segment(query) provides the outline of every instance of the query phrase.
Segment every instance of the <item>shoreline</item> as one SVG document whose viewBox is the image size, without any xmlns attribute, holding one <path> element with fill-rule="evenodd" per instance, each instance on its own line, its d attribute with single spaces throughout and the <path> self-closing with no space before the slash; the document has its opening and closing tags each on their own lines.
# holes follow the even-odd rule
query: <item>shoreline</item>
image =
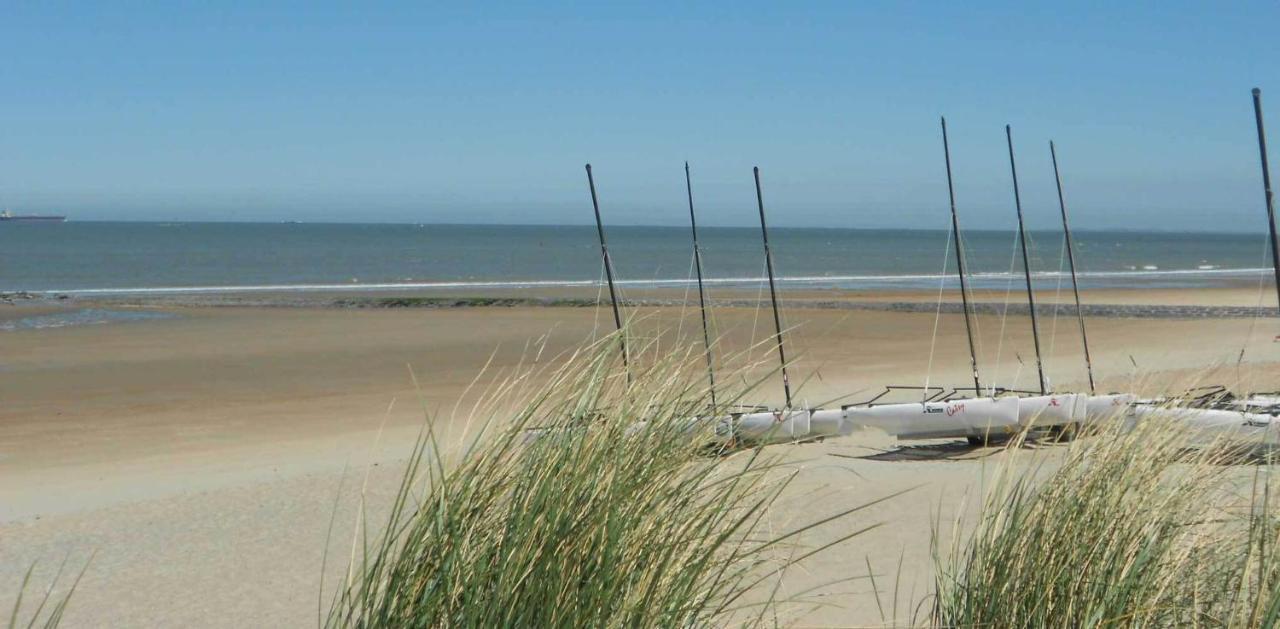
<svg viewBox="0 0 1280 629">
<path fill-rule="evenodd" d="M 126 286 L 31 288 L 0 288 L 0 300 L 15 296 L 42 298 L 85 298 L 137 296 L 217 295 L 270 293 L 307 294 L 338 292 L 368 294 L 403 292 L 431 293 L 542 290 L 556 291 L 597 290 L 604 287 L 603 278 L 506 279 L 447 278 L 442 279 L 406 277 L 368 280 L 353 278 L 349 281 L 319 280 L 277 283 L 208 285 L 169 284 Z M 1194 290 L 1249 286 L 1271 277 L 1273 270 L 1269 267 L 1222 267 L 1206 265 L 1195 268 L 1128 267 L 1122 270 L 1082 271 L 1076 274 L 1083 290 L 1139 290 L 1151 288 Z M 776 283 L 789 290 L 848 291 L 937 291 L 940 282 L 945 288 L 957 283 L 955 275 L 931 273 L 829 275 L 825 274 L 777 275 Z M 661 290 L 687 290 L 697 285 L 691 273 L 685 277 L 618 278 L 615 283 L 620 289 L 644 291 Z M 1024 274 L 1000 271 L 977 271 L 967 275 L 971 287 L 977 290 L 999 290 L 1011 283 L 1022 283 Z M 766 276 L 705 277 L 704 286 L 718 290 L 745 291 L 758 289 L 768 281 Z M 1060 271 L 1032 271 L 1033 282 L 1043 285 L 1068 283 L 1071 273 Z"/>
<path fill-rule="evenodd" d="M 69 296 L 34 293 L 0 293 L 0 319 L 95 308 L 157 309 L 232 308 L 351 310 L 406 309 L 437 310 L 488 308 L 559 308 L 574 309 L 604 307 L 610 302 L 599 291 L 577 288 L 539 288 L 535 289 L 494 289 L 483 291 L 391 291 L 375 294 L 365 291 L 175 293 L 171 294 Z M 1097 289 L 1082 293 L 1081 313 L 1088 318 L 1169 319 L 1243 319 L 1280 317 L 1270 286 L 1253 287 L 1225 286 L 1212 289 L 1179 288 Z M 826 310 L 958 314 L 964 311 L 958 290 L 901 290 L 887 291 L 811 289 L 786 291 L 777 304 L 784 310 Z M 973 313 L 1000 316 L 1027 316 L 1030 311 L 1022 291 L 975 289 L 970 292 Z M 630 290 L 618 303 L 625 309 L 690 308 L 696 304 L 687 291 L 667 289 Z M 719 289 L 708 299 L 713 308 L 752 309 L 769 304 L 759 290 Z M 1070 291 L 1037 290 L 1036 295 L 1037 315 L 1071 317 L 1077 315 Z M 6 314 L 4 305 L 15 307 Z"/>
</svg>

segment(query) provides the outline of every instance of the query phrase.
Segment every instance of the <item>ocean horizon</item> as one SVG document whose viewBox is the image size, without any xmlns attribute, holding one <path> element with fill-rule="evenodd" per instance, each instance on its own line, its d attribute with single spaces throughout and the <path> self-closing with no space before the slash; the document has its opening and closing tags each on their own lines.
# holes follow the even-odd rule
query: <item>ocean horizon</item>
<svg viewBox="0 0 1280 629">
<path fill-rule="evenodd" d="M 74 221 L 60 224 L 0 224 L 0 290 L 76 294 L 201 293 L 248 291 L 389 290 L 449 290 L 597 286 L 604 276 L 594 225 L 481 225 L 389 223 L 296 223 Z M 954 256 L 948 230 L 770 227 L 776 273 L 782 285 L 840 289 L 933 289 L 954 284 Z M 1199 287 L 1270 279 L 1270 257 L 1266 233 L 1215 233 L 1073 230 L 1080 281 L 1086 287 L 1148 288 Z M 623 287 L 687 287 L 693 280 L 692 248 L 687 227 L 608 226 L 607 233 L 616 278 Z M 699 229 L 705 275 L 710 286 L 757 286 L 765 276 L 759 228 L 707 226 Z M 965 257 L 976 287 L 1003 287 L 1022 274 L 1014 230 L 964 230 Z M 1052 288 L 1068 277 L 1061 232 L 1029 231 L 1032 272 L 1038 284 Z"/>
</svg>

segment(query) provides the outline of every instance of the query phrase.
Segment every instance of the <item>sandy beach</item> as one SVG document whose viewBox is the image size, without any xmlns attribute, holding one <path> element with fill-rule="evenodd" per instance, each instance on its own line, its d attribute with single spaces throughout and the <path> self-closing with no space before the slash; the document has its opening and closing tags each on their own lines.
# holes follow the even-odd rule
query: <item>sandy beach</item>
<svg viewBox="0 0 1280 629">
<path fill-rule="evenodd" d="M 1276 216 L 1280 106 L 1275 1 L 1233 5 L 878 3 L 225 3 L 9 3 L 1 10 L 0 129 L 0 629 L 174 628 L 979 627 L 1280 627 L 1280 232 Z"/>
<path fill-rule="evenodd" d="M 400 467 L 427 413 L 453 436 L 467 412 L 456 404 L 472 380 L 500 378 L 525 360 L 551 360 L 613 326 L 607 307 L 348 308 L 122 301 L 0 305 L 0 321 L 86 307 L 140 309 L 174 315 L 153 320 L 0 332 L 0 609 L 10 609 L 25 570 L 38 561 L 33 582 L 43 589 L 64 559 L 73 573 L 94 556 L 66 615 L 66 626 L 313 626 L 348 556 L 362 490 L 373 522 L 400 477 Z M 804 472 L 770 522 L 779 528 L 914 486 L 916 490 L 857 515 L 858 524 L 887 524 L 810 562 L 786 582 L 793 590 L 874 570 L 883 586 L 903 567 L 899 619 L 930 585 L 929 532 L 933 521 L 949 522 L 1000 456 L 996 449 L 972 449 L 944 441 L 900 443 L 882 435 L 865 434 L 816 444 L 774 446 Z M 812 405 L 866 399 L 887 384 L 968 385 L 970 378 L 962 318 L 958 314 L 806 307 L 794 303 L 784 312 L 799 398 Z M 1280 372 L 1280 321 L 1275 318 L 1092 317 L 1087 321 L 1099 389 L 1152 393 L 1203 380 L 1254 390 L 1272 389 Z M 979 315 L 980 367 L 985 381 L 1016 389 L 1035 388 L 1035 363 L 1027 317 Z M 770 361 L 771 319 L 763 309 L 740 306 L 714 309 L 719 361 Z M 1091 304 L 1268 306 L 1254 288 L 1093 292 L 1086 296 Z M 1055 389 L 1083 388 L 1085 373 L 1076 320 L 1065 315 L 1041 320 L 1047 372 Z M 800 625 L 841 626 L 882 623 L 870 584 L 853 580 L 836 587 Z M 638 333 L 669 343 L 701 343 L 695 308 L 650 306 L 630 310 Z M 937 293 L 796 292 L 789 300 L 933 301 Z M 753 402 L 778 404 L 782 389 L 770 382 Z M 329 565 L 321 569 L 328 536 Z"/>
</svg>

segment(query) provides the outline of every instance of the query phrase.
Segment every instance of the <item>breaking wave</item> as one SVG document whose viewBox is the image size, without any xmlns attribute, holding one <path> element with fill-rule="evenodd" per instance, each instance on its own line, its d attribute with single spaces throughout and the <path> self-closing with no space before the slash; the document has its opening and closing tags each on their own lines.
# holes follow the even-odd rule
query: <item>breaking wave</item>
<svg viewBox="0 0 1280 629">
<path fill-rule="evenodd" d="M 265 292 L 330 292 L 418 290 L 584 288 L 599 287 L 600 280 L 568 280 L 440 281 L 364 282 L 354 279 L 346 283 L 139 287 L 78 288 L 29 291 L 38 294 L 92 295 L 167 294 L 203 294 Z M 1095 287 L 1135 288 L 1152 287 L 1189 287 L 1210 286 L 1234 279 L 1252 278 L 1272 271 L 1267 268 L 1223 269 L 1207 265 L 1194 269 L 1161 269 L 1149 264 L 1140 270 L 1080 272 L 1078 276 L 1083 284 Z M 777 281 L 785 285 L 839 289 L 918 288 L 937 287 L 938 283 L 954 283 L 955 276 L 935 274 L 898 274 L 894 275 L 820 275 L 779 277 Z M 695 285 L 692 278 L 661 278 L 644 280 L 620 279 L 618 285 L 645 288 L 683 287 Z M 976 287 L 997 287 L 1006 282 L 1021 278 L 1021 274 L 999 273 L 978 273 L 971 276 Z M 755 286 L 765 281 L 765 277 L 722 277 L 705 279 L 709 286 Z M 1069 273 L 1039 272 L 1032 275 L 1038 281 L 1054 281 L 1069 278 Z"/>
</svg>

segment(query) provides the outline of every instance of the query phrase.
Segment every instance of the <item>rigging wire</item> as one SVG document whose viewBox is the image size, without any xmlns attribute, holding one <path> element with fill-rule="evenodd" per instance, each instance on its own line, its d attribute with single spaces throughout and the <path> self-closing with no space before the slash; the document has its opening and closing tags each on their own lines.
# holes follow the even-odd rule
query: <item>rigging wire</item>
<svg viewBox="0 0 1280 629">
<path fill-rule="evenodd" d="M 1016 211 L 1018 220 L 1019 240 L 1024 268 L 1023 273 L 1026 285 L 1027 296 L 1039 387 L 1042 396 L 1047 392 L 1047 383 L 1045 377 L 1043 358 L 1040 345 L 1037 315 L 1035 304 L 1034 291 L 1028 248 L 1028 240 L 1025 234 L 1025 224 L 1017 175 L 1011 129 L 1007 123 L 1005 127 Z"/>
<path fill-rule="evenodd" d="M 1277 292 L 1277 297 L 1280 298 L 1280 238 L 1277 234 L 1273 195 L 1270 174 L 1268 154 L 1263 118 L 1263 113 L 1260 89 L 1256 87 L 1251 90 L 1257 135 L 1262 179 L 1264 194 L 1272 261 L 1272 269 L 1275 274 L 1275 288 Z"/>
<path fill-rule="evenodd" d="M 975 358 L 975 364 L 985 364 L 985 355 L 980 318 L 972 286 L 961 286 L 963 301 L 967 301 L 970 306 L 968 310 L 972 310 L 972 319 L 974 332 L 973 336 L 976 347 Z M 965 242 L 966 238 L 961 231 L 959 235 L 959 245 L 962 257 L 965 250 Z M 971 279 L 973 275 L 972 267 L 966 267 L 965 277 Z M 975 397 L 981 397 L 981 390 L 975 388 Z M 994 383 L 990 390 L 995 391 Z"/>
<path fill-rule="evenodd" d="M 601 263 L 601 269 L 596 283 L 597 289 L 596 306 L 593 310 L 593 321 L 591 337 L 594 339 L 598 338 L 600 313 L 603 303 L 603 298 L 605 282 L 605 270 L 603 260 Z"/>
<path fill-rule="evenodd" d="M 753 314 L 753 319 L 751 331 L 751 348 L 757 347 L 758 322 L 762 308 L 762 304 L 765 285 L 766 280 L 764 278 L 766 271 L 765 266 L 762 262 L 759 273 L 757 287 L 756 307 Z M 753 356 L 752 361 L 756 360 Z"/>
<path fill-rule="evenodd" d="M 1060 254 L 1059 265 L 1056 273 L 1057 279 L 1055 291 L 1053 316 L 1051 326 L 1051 330 L 1048 355 L 1053 356 L 1055 351 L 1056 343 L 1056 333 L 1058 321 L 1058 314 L 1060 309 L 1062 284 L 1064 275 L 1063 268 L 1067 255 L 1067 242 L 1064 236 L 1060 250 Z"/>
<path fill-rule="evenodd" d="M 684 294 L 681 303 L 680 313 L 677 322 L 676 340 L 682 338 L 683 323 L 687 315 L 689 295 L 692 287 L 694 268 L 696 262 L 695 258 L 696 254 L 691 254 L 689 267 L 684 284 Z"/>
<path fill-rule="evenodd" d="M 699 313 L 708 380 L 708 393 L 710 405 L 713 410 L 717 407 L 715 380 L 714 359 L 707 314 L 707 305 L 701 249 L 698 239 L 695 208 L 694 208 L 690 169 L 688 161 L 685 161 L 684 167 L 686 178 L 686 188 L 690 217 L 690 230 L 692 250 L 691 270 L 696 272 L 698 294 L 699 298 Z M 687 303 L 688 290 L 686 290 L 685 303 Z"/>
<path fill-rule="evenodd" d="M 756 196 L 760 219 L 762 239 L 770 292 L 776 342 L 785 399 L 785 409 L 792 409 L 792 396 L 784 348 L 783 329 L 778 304 L 773 259 L 770 246 L 761 186 L 760 170 L 758 166 L 753 168 Z"/>
<path fill-rule="evenodd" d="M 613 316 L 618 333 L 619 345 L 623 367 L 626 374 L 628 386 L 631 381 L 631 376 L 626 339 L 627 334 L 623 324 L 620 312 L 621 305 L 620 298 L 615 286 L 612 263 L 608 251 L 605 233 L 600 211 L 597 193 L 593 175 L 592 166 L 588 163 L 585 168 L 588 181 L 601 253 L 610 294 Z"/>
<path fill-rule="evenodd" d="M 1263 239 L 1262 261 L 1259 266 L 1257 289 L 1257 298 L 1250 324 L 1236 362 L 1237 382 L 1241 381 L 1242 375 L 1240 370 L 1245 358 L 1247 346 L 1253 341 L 1257 323 L 1261 313 L 1262 303 L 1264 299 L 1265 283 L 1268 269 L 1264 268 L 1270 253 L 1269 240 Z"/>
<path fill-rule="evenodd" d="M 1062 224 L 1063 244 L 1070 269 L 1076 317 L 1079 329 L 1090 394 L 1095 394 L 1096 386 L 1090 352 L 1084 315 L 1080 297 L 1078 277 L 1073 242 L 1071 237 L 1064 192 L 1054 142 L 1050 140 L 1049 145 L 1054 174 L 1058 202 Z M 1061 304 L 1055 302 L 1055 320 Z"/>
<path fill-rule="evenodd" d="M 1002 350 L 1005 334 L 1009 303 L 1014 277 L 1014 269 L 1016 262 L 1020 235 L 1015 231 L 1011 251 L 1011 255 L 1001 320 L 1000 330 L 992 382 L 990 387 L 991 395 L 994 397 L 995 383 L 998 379 L 1002 356 Z M 1016 387 L 1017 377 L 1016 373 L 1012 381 Z"/>
<path fill-rule="evenodd" d="M 959 280 L 968 347 L 970 351 L 970 359 L 975 395 L 979 394 L 981 390 L 979 369 L 978 352 L 975 348 L 974 329 L 969 301 L 962 237 L 957 211 L 946 121 L 944 115 L 940 121 L 944 157 L 946 168 L 948 193 L 953 236 L 955 243 L 955 251 L 957 267 L 957 276 Z"/>
<path fill-rule="evenodd" d="M 922 404 L 926 398 L 927 400 L 931 378 L 931 372 L 934 356 L 940 319 L 942 303 L 947 275 L 948 264 L 951 254 L 952 228 L 949 222 L 944 252 L 942 268 L 939 278 L 939 288 L 934 321 L 922 396 Z"/>
</svg>

